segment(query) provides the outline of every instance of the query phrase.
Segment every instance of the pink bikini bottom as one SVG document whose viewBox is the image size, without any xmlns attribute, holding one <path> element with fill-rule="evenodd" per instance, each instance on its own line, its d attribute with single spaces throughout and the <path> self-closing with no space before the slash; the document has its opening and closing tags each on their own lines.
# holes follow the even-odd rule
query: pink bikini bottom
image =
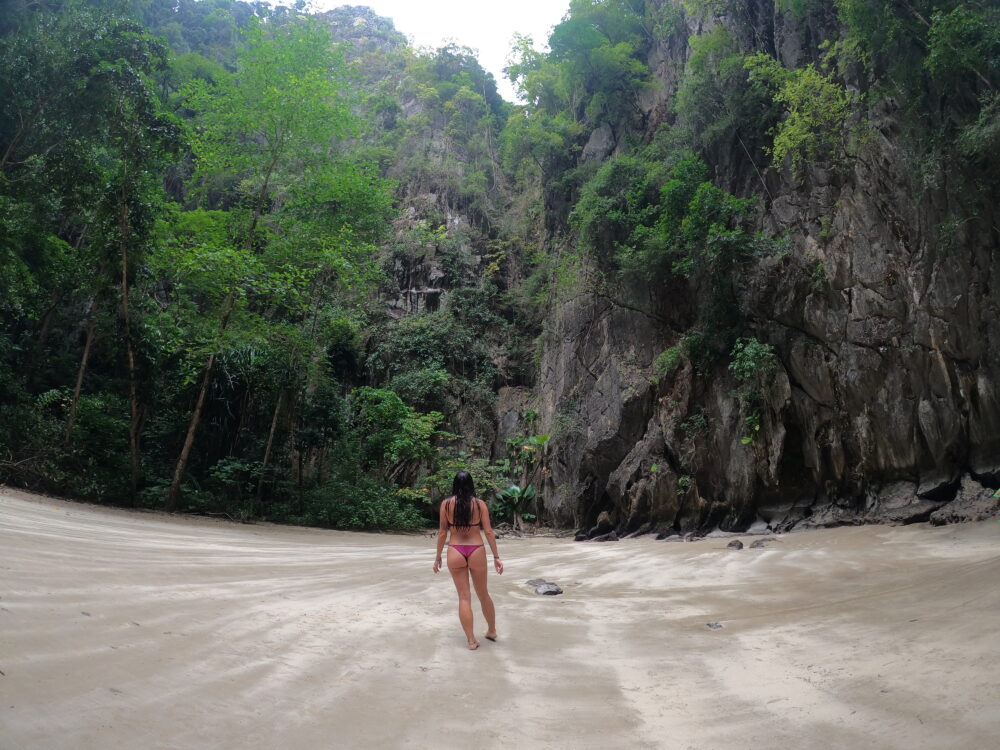
<svg viewBox="0 0 1000 750">
<path fill-rule="evenodd" d="M 451 544 L 450 546 L 461 554 L 468 560 L 471 555 L 478 549 L 484 545 L 463 545 Z"/>
</svg>

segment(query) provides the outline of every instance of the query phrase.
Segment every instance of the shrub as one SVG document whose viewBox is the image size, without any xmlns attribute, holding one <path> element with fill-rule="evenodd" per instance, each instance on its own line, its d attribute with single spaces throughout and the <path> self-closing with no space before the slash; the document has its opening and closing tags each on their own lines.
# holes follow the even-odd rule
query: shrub
<svg viewBox="0 0 1000 750">
<path fill-rule="evenodd" d="M 682 358 L 683 357 L 680 345 L 675 345 L 665 350 L 654 360 L 653 367 L 654 372 L 658 378 L 666 377 L 673 374 L 681 364 Z"/>
<path fill-rule="evenodd" d="M 845 87 L 822 73 L 812 63 L 798 70 L 788 70 L 772 57 L 763 52 L 747 57 L 745 63 L 752 80 L 771 90 L 773 101 L 783 107 L 787 116 L 772 129 L 774 140 L 769 152 L 777 169 L 790 157 L 793 173 L 799 174 L 807 164 L 824 159 L 839 165 L 842 155 L 841 142 L 851 102 L 851 98 Z"/>
<path fill-rule="evenodd" d="M 431 458 L 433 454 L 432 440 L 443 415 L 437 412 L 420 413 L 405 404 L 395 392 L 366 387 L 357 388 L 351 395 L 352 420 L 361 452 L 363 470 L 383 470 L 388 464 L 402 460 Z"/>
<path fill-rule="evenodd" d="M 487 458 L 476 457 L 467 451 L 458 451 L 451 453 L 443 453 L 439 456 L 435 471 L 424 479 L 421 486 L 428 491 L 428 500 L 433 501 L 450 495 L 454 476 L 459 471 L 468 471 L 472 476 L 478 497 L 487 500 L 495 496 L 510 471 L 510 461 L 505 459 L 495 463 Z"/>
<path fill-rule="evenodd" d="M 334 528 L 368 530 L 399 530 L 416 529 L 426 526 L 427 522 L 420 509 L 397 495 L 395 488 L 381 485 L 371 480 L 364 479 L 359 482 L 331 481 L 308 492 L 306 496 L 306 522 L 314 522 Z"/>
<path fill-rule="evenodd" d="M 758 384 L 775 370 L 777 364 L 773 347 L 752 337 L 738 339 L 734 345 L 730 354 L 731 360 L 728 368 L 739 384 L 744 385 Z"/>
<path fill-rule="evenodd" d="M 408 404 L 418 409 L 443 409 L 450 379 L 447 371 L 438 367 L 427 367 L 399 373 L 388 382 L 388 389 L 395 392 Z"/>
<path fill-rule="evenodd" d="M 740 441 L 745 445 L 751 443 L 761 428 L 761 417 L 760 410 L 766 378 L 776 370 L 777 362 L 773 347 L 752 337 L 737 339 L 730 354 L 731 360 L 728 368 L 738 383 L 735 393 L 745 413 L 744 422 L 747 433 Z"/>
</svg>

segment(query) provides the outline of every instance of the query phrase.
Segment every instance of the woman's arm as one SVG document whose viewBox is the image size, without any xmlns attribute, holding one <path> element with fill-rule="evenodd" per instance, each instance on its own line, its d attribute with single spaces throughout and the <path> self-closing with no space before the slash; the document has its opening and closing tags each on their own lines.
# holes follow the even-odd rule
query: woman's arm
<svg viewBox="0 0 1000 750">
<path fill-rule="evenodd" d="M 439 518 L 439 529 L 437 537 L 437 544 L 436 555 L 433 570 L 436 574 L 442 567 L 442 554 L 447 534 L 447 517 L 445 508 L 447 503 L 447 499 L 441 503 Z"/>
<path fill-rule="evenodd" d="M 500 559 L 497 547 L 495 534 L 493 530 L 487 505 L 484 500 L 479 500 L 480 506 L 481 519 L 485 536 L 492 552 L 495 569 L 498 574 L 503 574 L 504 566 Z"/>
</svg>

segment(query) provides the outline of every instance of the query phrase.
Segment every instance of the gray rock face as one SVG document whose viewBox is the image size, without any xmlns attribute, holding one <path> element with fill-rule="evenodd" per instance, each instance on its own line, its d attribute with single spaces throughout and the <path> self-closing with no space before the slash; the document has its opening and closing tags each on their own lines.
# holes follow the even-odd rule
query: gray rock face
<svg viewBox="0 0 1000 750">
<path fill-rule="evenodd" d="M 744 546 L 743 542 L 739 540 L 733 540 L 727 544 L 727 548 L 730 548 L 736 550 L 743 550 Z"/>
<path fill-rule="evenodd" d="M 544 337 L 536 392 L 542 432 L 552 434 L 550 472 L 542 494 L 545 512 L 557 523 L 605 535 L 604 513 L 617 533 L 628 534 L 649 523 L 662 530 L 744 530 L 759 516 L 771 531 L 865 522 L 905 523 L 979 517 L 993 506 L 956 500 L 964 473 L 1000 482 L 1000 297 L 1000 259 L 994 227 L 998 217 L 986 211 L 954 224 L 954 199 L 943 188 L 911 189 L 898 137 L 900 116 L 890 101 L 873 114 L 872 150 L 838 171 L 817 164 L 798 177 L 769 168 L 764 175 L 769 195 L 758 228 L 774 236 L 788 236 L 789 252 L 742 264 L 738 301 L 749 331 L 774 348 L 779 365 L 761 392 L 760 429 L 744 444 L 746 416 L 724 362 L 708 375 L 697 375 L 686 361 L 671 375 L 657 379 L 652 363 L 691 323 L 699 291 L 674 278 L 648 288 L 638 282 L 612 298 L 580 295 L 555 306 Z M 813 54 L 804 40 L 816 37 L 816 20 L 774 11 L 773 19 L 759 12 L 752 29 L 733 19 L 736 38 L 760 38 L 789 65 L 805 65 Z M 649 61 L 659 84 L 643 97 L 649 134 L 660 125 L 686 60 L 686 46 L 674 38 L 655 46 Z M 742 195 L 760 189 L 744 158 L 721 155 L 714 165 L 716 183 Z M 593 136 L 589 156 L 608 150 L 603 133 Z"/>
<path fill-rule="evenodd" d="M 942 525 L 951 523 L 980 521 L 1000 515 L 1000 498 L 996 497 L 994 490 L 987 488 L 967 476 L 962 482 L 958 493 L 954 500 L 934 511 L 930 515 L 929 520 L 932 525 Z"/>
<path fill-rule="evenodd" d="M 586 159 L 592 159 L 601 160 L 611 155 L 617 145 L 614 134 L 609 126 L 605 124 L 593 131 L 587 143 L 584 147 L 583 156 Z"/>
<path fill-rule="evenodd" d="M 898 525 L 927 521 L 932 513 L 940 507 L 941 503 L 920 498 L 919 487 L 907 482 L 898 482 L 882 489 L 871 496 L 871 503 L 863 520 Z"/>
</svg>

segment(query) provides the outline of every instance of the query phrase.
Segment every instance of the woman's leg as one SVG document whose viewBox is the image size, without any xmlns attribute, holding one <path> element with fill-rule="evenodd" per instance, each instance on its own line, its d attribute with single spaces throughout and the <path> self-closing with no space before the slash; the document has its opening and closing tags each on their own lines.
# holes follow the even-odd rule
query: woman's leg
<svg viewBox="0 0 1000 750">
<path fill-rule="evenodd" d="M 461 553 L 449 547 L 447 557 L 447 564 L 454 581 L 458 595 L 459 603 L 459 619 L 468 641 L 470 650 L 478 648 L 479 644 L 474 635 L 468 562 Z"/>
<path fill-rule="evenodd" d="M 497 635 L 495 617 L 495 607 L 493 601 L 488 592 L 487 575 L 487 557 L 484 545 L 474 552 L 468 560 L 468 566 L 476 593 L 481 603 L 482 611 L 488 628 L 485 636 L 493 641 Z"/>
</svg>

